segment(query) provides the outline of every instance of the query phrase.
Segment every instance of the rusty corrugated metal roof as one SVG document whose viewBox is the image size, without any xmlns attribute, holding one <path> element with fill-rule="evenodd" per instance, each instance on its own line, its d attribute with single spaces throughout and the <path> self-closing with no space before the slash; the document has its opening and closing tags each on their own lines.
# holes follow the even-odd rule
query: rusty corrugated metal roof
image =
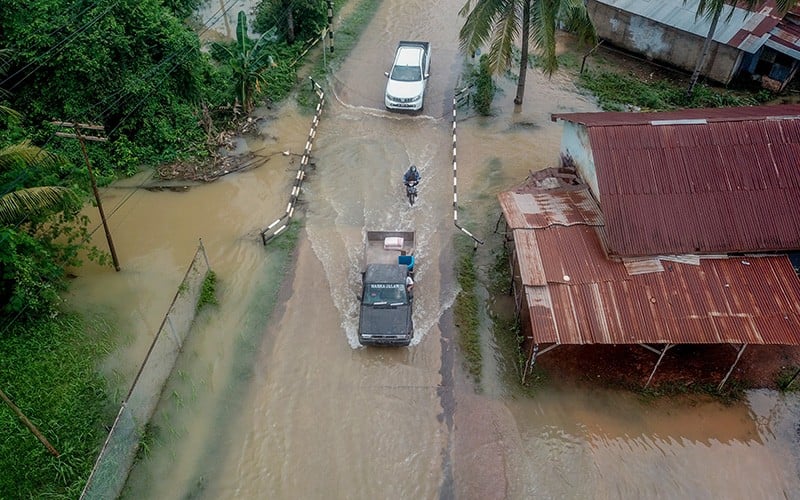
<svg viewBox="0 0 800 500">
<path fill-rule="evenodd" d="M 521 227 L 513 230 L 515 249 L 534 340 L 538 343 L 581 344 L 680 343 L 737 343 L 800 345 L 800 283 L 787 256 L 709 257 L 691 256 L 666 256 L 626 261 L 608 258 L 604 250 L 602 226 L 554 225 L 538 227 Z M 542 202 L 537 207 L 559 206 L 565 198 L 555 189 L 553 205 Z M 504 205 L 504 213 L 525 213 L 525 208 L 510 209 Z M 502 204 L 512 203 L 518 198 L 501 196 Z"/>
<path fill-rule="evenodd" d="M 800 221 L 795 215 L 800 199 L 800 105 L 780 106 L 690 110 L 662 113 L 587 113 L 554 115 L 554 118 L 580 123 L 587 127 L 597 175 L 609 253 L 626 256 L 695 253 L 731 253 L 800 250 Z"/>
<path fill-rule="evenodd" d="M 520 192 L 510 191 L 499 194 L 501 207 L 504 212 L 506 221 L 510 228 L 529 228 L 546 227 L 554 224 L 567 226 L 576 224 L 603 225 L 602 216 L 595 200 L 588 191 L 582 189 L 577 191 L 565 190 L 556 194 L 549 194 L 526 191 Z"/>
<path fill-rule="evenodd" d="M 800 23 L 800 8 L 795 7 L 770 31 L 770 35 L 765 45 L 777 51 L 785 54 L 795 59 L 800 59 L 800 26 L 797 25 Z"/>
</svg>

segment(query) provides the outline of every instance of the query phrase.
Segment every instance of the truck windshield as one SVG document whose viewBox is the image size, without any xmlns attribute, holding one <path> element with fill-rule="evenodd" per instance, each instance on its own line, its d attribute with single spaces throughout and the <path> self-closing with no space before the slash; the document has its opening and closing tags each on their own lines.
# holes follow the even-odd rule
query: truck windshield
<svg viewBox="0 0 800 500">
<path fill-rule="evenodd" d="M 375 283 L 367 285 L 364 292 L 363 303 L 369 305 L 403 305 L 407 303 L 407 298 L 404 284 L 400 283 Z"/>
<path fill-rule="evenodd" d="M 422 76 L 420 67 L 416 66 L 394 66 L 391 76 L 391 79 L 397 81 L 409 82 L 413 82 L 422 80 Z"/>
</svg>

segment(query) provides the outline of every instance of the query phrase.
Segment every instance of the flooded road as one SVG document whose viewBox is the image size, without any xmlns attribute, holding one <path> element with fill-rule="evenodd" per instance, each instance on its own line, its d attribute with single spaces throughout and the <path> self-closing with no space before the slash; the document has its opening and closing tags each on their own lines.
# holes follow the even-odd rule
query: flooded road
<svg viewBox="0 0 800 500">
<path fill-rule="evenodd" d="M 508 373 L 511 362 L 485 331 L 485 367 L 479 388 L 465 377 L 455 347 L 450 309 L 458 291 L 453 275 L 455 238 L 462 238 L 452 224 L 451 99 L 462 68 L 457 43 L 459 1 L 384 0 L 364 35 L 340 70 L 326 84 L 327 102 L 313 152 L 316 167 L 303 187 L 304 221 L 292 269 L 281 285 L 275 279 L 288 262 L 260 243 L 257 231 L 283 213 L 299 158 L 273 153 L 302 151 L 310 121 L 290 104 L 271 115 L 262 137 L 249 145 L 265 158 L 261 167 L 180 193 L 133 190 L 140 177 L 103 191 L 123 272 L 93 267 L 82 269 L 68 300 L 83 310 L 108 314 L 124 335 L 124 343 L 109 360 L 104 371 L 125 390 L 146 351 L 201 237 L 220 282 L 220 306 L 199 316 L 155 417 L 148 454 L 133 470 L 123 498 L 390 498 L 799 498 L 800 487 L 797 426 L 800 402 L 768 391 L 751 392 L 745 402 L 728 406 L 701 399 L 643 402 L 630 394 L 550 382 L 531 396 L 520 393 Z M 497 217 L 496 193 L 523 180 L 528 171 L 556 165 L 561 129 L 548 118 L 555 112 L 596 110 L 564 77 L 546 80 L 536 70 L 529 72 L 525 106 L 516 113 L 510 106 L 515 82 L 502 78 L 494 118 L 470 118 L 458 124 L 459 200 L 467 227 L 488 239 Z M 418 241 L 413 346 L 396 349 L 360 348 L 357 341 L 357 300 L 365 229 L 415 229 Z M 386 70 L 399 39 L 422 39 L 432 41 L 432 74 L 424 112 L 416 116 L 387 114 L 381 103 Z M 423 176 L 417 205 L 410 209 L 402 194 L 401 176 L 411 162 L 418 166 Z M 484 266 L 494 258 L 481 246 L 477 259 Z M 104 248 L 101 231 L 95 243 Z"/>
</svg>

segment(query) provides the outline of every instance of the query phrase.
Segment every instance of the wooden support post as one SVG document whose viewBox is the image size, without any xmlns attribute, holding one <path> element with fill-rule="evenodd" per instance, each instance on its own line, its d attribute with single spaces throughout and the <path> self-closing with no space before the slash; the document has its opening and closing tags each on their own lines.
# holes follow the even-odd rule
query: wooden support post
<svg viewBox="0 0 800 500">
<path fill-rule="evenodd" d="M 538 344 L 534 342 L 532 337 L 528 337 L 532 340 L 531 350 L 527 360 L 526 359 L 525 365 L 523 371 L 521 383 L 525 385 L 529 367 L 532 371 L 538 349 Z"/>
<path fill-rule="evenodd" d="M 333 0 L 327 0 L 328 10 L 328 32 L 330 44 L 330 52 L 333 53 L 334 51 L 334 35 L 332 23 L 333 23 Z"/>
<path fill-rule="evenodd" d="M 34 425 L 10 399 L 1 389 L 0 392 L 0 397 L 9 407 L 26 427 L 31 431 L 50 453 L 56 457 L 60 456 L 59 452 L 56 450 Z"/>
<path fill-rule="evenodd" d="M 120 266 L 102 204 L 95 178 L 89 159 L 84 140 L 88 140 L 98 142 L 106 142 L 107 138 L 95 136 L 86 136 L 81 133 L 81 129 L 86 129 L 100 131 L 104 131 L 104 126 L 68 122 L 56 121 L 50 124 L 62 127 L 70 127 L 74 128 L 74 134 L 61 132 L 55 134 L 60 137 L 78 138 L 88 171 L 94 196 L 96 200 L 99 212 L 104 229 L 115 270 L 120 271 Z"/>
<path fill-rule="evenodd" d="M 724 385 L 728 379 L 735 367 L 738 363 L 742 355 L 748 344 L 743 344 L 741 348 L 738 351 L 737 357 L 727 373 L 716 390 L 721 391 Z"/>
<path fill-rule="evenodd" d="M 583 75 L 585 64 L 586 64 L 586 60 L 596 49 L 600 47 L 600 46 L 603 42 L 601 39 L 590 51 L 586 53 L 583 57 L 579 74 Z"/>
<path fill-rule="evenodd" d="M 659 358 L 652 371 L 644 387 L 647 388 L 649 385 L 651 381 L 667 350 L 673 346 L 672 344 L 666 344 L 664 348 L 661 352 Z"/>
<path fill-rule="evenodd" d="M 798 369 L 782 389 L 784 390 L 788 389 L 800 374 L 800 369 Z"/>
</svg>

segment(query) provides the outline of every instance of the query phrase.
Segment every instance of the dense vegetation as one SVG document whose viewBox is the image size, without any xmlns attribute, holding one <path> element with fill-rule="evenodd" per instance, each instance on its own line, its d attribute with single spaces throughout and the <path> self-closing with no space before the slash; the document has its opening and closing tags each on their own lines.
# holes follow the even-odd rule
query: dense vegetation
<svg viewBox="0 0 800 500">
<path fill-rule="evenodd" d="M 0 360 L 0 388 L 54 446 L 61 456 L 52 456 L 8 405 L 0 403 L 0 471 L 0 498 L 55 497 L 78 498 L 114 413 L 95 365 L 108 349 L 103 336 L 90 336 L 94 326 L 60 309 L 60 293 L 67 288 L 67 268 L 80 265 L 79 256 L 107 260 L 98 250 L 84 248 L 89 239 L 85 220 L 78 211 L 90 198 L 89 176 L 78 140 L 58 137 L 52 120 L 102 125 L 103 131 L 83 130 L 84 134 L 104 136 L 107 142 L 87 142 L 87 150 L 100 185 L 150 166 L 177 161 L 210 162 L 216 150 L 215 135 L 222 130 L 235 130 L 254 105 L 284 98 L 295 84 L 297 63 L 306 46 L 279 37 L 281 16 L 273 16 L 274 28 L 262 20 L 260 29 L 266 34 L 248 38 L 244 28 L 248 18 L 241 12 L 236 40 L 207 45 L 185 21 L 203 0 L 38 0 L 34 2 L 0 0 Z M 326 22 L 327 11 L 307 12 L 291 3 L 303 20 L 296 26 L 304 36 Z M 204 285 L 204 302 L 214 304 L 213 275 Z M 227 8 L 236 8 L 236 2 L 225 1 Z"/>
<path fill-rule="evenodd" d="M 318 36 L 327 23 L 327 1 L 303 2 L 297 2 L 293 0 L 265 0 L 259 6 L 254 24 L 257 31 L 265 33 L 274 27 L 281 40 L 293 45 L 297 41 L 308 41 Z"/>
<path fill-rule="evenodd" d="M 64 288 L 64 267 L 77 264 L 78 250 L 86 238 L 76 212 L 90 192 L 88 175 L 78 140 L 54 136 L 58 129 L 49 122 L 56 120 L 102 125 L 107 142 L 88 144 L 92 165 L 101 184 L 144 167 L 186 159 L 201 163 L 217 152 L 214 137 L 220 130 L 235 129 L 239 121 L 261 101 L 283 99 L 295 84 L 297 59 L 305 46 L 289 43 L 276 35 L 288 16 L 294 16 L 297 33 L 305 37 L 327 21 L 327 9 L 283 5 L 276 1 L 265 1 L 258 16 L 264 35 L 248 38 L 245 13 L 240 13 L 236 40 L 211 45 L 211 51 L 203 51 L 201 38 L 182 20 L 198 6 L 201 0 L 101 0 L 88 4 L 72 0 L 40 0 L 36 2 L 0 1 L 0 106 L 0 148 L 12 148 L 26 142 L 34 149 L 26 155 L 6 155 L 0 162 L 0 194 L 25 216 L 3 221 L 0 264 L 0 310 L 6 315 L 37 317 L 57 306 L 57 293 Z M 54 193 L 62 198 L 47 211 L 35 214 L 30 210 L 46 200 L 40 196 L 23 205 L 6 195 L 24 193 L 41 186 L 70 191 Z"/>
</svg>

